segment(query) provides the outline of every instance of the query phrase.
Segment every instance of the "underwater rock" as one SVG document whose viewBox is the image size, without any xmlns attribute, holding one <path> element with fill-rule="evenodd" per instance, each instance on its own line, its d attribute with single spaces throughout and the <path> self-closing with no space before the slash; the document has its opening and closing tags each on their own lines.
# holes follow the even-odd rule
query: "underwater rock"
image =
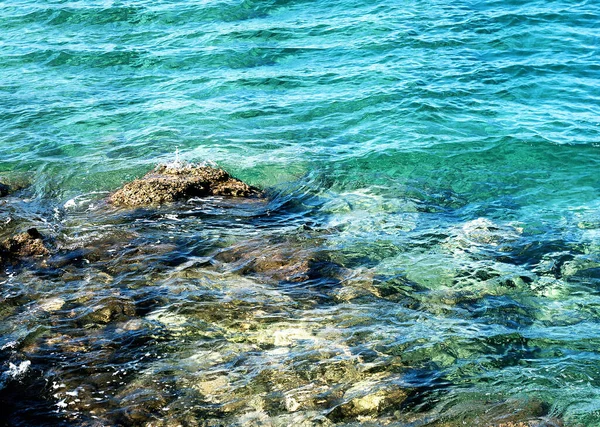
<svg viewBox="0 0 600 427">
<path fill-rule="evenodd" d="M 302 282 L 315 278 L 336 278 L 343 274 L 343 268 L 339 265 L 328 260 L 327 257 L 311 248 L 305 248 L 292 241 L 286 241 L 278 243 L 251 240 L 237 246 L 225 249 L 215 255 L 216 261 L 228 264 L 233 271 L 243 275 L 250 275 L 268 281 Z"/>
<path fill-rule="evenodd" d="M 554 423 L 550 424 L 546 423 L 548 422 L 542 421 L 539 422 L 533 421 L 529 422 L 511 422 L 498 424 L 497 423 L 497 427 L 552 427 L 557 426 L 559 425 Z"/>
<path fill-rule="evenodd" d="M 59 297 L 54 297 L 50 298 L 41 299 L 38 303 L 38 307 L 42 310 L 46 312 L 54 312 L 59 310 L 66 304 L 65 300 Z"/>
<path fill-rule="evenodd" d="M 150 388 L 144 388 L 133 390 L 127 388 L 118 396 L 123 409 L 121 410 L 124 420 L 127 425 L 135 425 L 144 423 L 160 417 L 161 409 L 168 405 L 168 401 L 164 395 L 158 390 Z"/>
<path fill-rule="evenodd" d="M 537 398 L 528 398 L 522 399 L 510 398 L 502 401 L 486 400 L 488 401 L 463 402 L 446 411 L 444 419 L 432 424 L 432 427 L 457 427 L 466 425 L 473 426 L 498 427 L 564 427 L 564 422 L 559 418 L 550 416 L 551 405 L 546 402 Z"/>
<path fill-rule="evenodd" d="M 42 256 L 49 255 L 49 251 L 43 241 L 43 237 L 36 228 L 29 228 L 26 232 L 18 234 L 3 241 L 0 245 L 0 257 L 5 258 L 18 258 Z"/>
<path fill-rule="evenodd" d="M 0 183 L 0 197 L 3 197 L 9 194 L 10 191 L 10 187 L 9 186 L 2 183 Z"/>
<path fill-rule="evenodd" d="M 109 297 L 99 302 L 96 306 L 92 307 L 92 311 L 83 318 L 84 324 L 107 324 L 113 321 L 122 321 L 127 320 L 136 314 L 135 306 L 131 300 L 117 297 Z"/>
<path fill-rule="evenodd" d="M 225 170 L 196 164 L 187 164 L 180 166 L 160 165 L 141 178 L 126 184 L 109 197 L 109 202 L 118 206 L 142 206 L 157 205 L 195 197 L 214 196 L 248 197 L 260 195 L 260 191 L 237 179 L 231 177 Z"/>
<path fill-rule="evenodd" d="M 316 411 L 305 411 L 305 412 L 294 414 L 285 414 L 273 417 L 272 424 L 275 427 L 286 427 L 290 426 L 299 427 L 332 427 L 334 424 L 329 420 L 318 412 Z"/>
<path fill-rule="evenodd" d="M 376 416 L 386 410 L 399 406 L 409 395 L 409 391 L 392 382 L 382 384 L 372 379 L 358 382 L 344 393 L 342 402 L 333 409 L 327 416 L 332 420 L 337 421 L 364 416 Z"/>
<path fill-rule="evenodd" d="M 511 243 L 519 239 L 523 231 L 522 229 L 509 224 L 501 225 L 495 223 L 485 218 L 480 218 L 467 222 L 462 227 L 462 237 L 473 244 L 484 244 L 496 246 Z"/>
</svg>

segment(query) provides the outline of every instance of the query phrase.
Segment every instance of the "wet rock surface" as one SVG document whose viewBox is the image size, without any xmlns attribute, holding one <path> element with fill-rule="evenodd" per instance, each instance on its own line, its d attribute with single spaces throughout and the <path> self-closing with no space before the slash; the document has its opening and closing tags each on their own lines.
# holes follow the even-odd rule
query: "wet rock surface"
<svg viewBox="0 0 600 427">
<path fill-rule="evenodd" d="M 91 306 L 90 312 L 81 319 L 82 324 L 87 326 L 92 325 L 104 325 L 113 322 L 126 320 L 135 315 L 136 310 L 132 301 L 126 298 L 110 297 L 100 301 L 92 307 Z"/>
<path fill-rule="evenodd" d="M 179 166 L 160 165 L 143 177 L 126 184 L 109 197 L 109 202 L 115 205 L 135 207 L 157 205 L 196 197 L 213 196 L 220 196 L 243 197 L 256 196 L 260 194 L 259 190 L 231 176 L 222 169 L 194 164 L 187 164 Z"/>
<path fill-rule="evenodd" d="M 491 400 L 487 401 L 481 401 L 477 404 L 477 398 L 472 402 L 465 402 L 454 407 L 452 411 L 444 416 L 445 420 L 433 423 L 432 427 L 456 427 L 466 425 L 492 427 L 563 427 L 567 425 L 558 417 L 550 415 L 550 405 L 546 402 L 537 398 L 525 398 L 518 399 L 511 398 L 498 401 Z M 579 424 L 567 424 L 571 426 L 579 426 Z"/>
<path fill-rule="evenodd" d="M 5 240 L 0 243 L 0 257 L 7 259 L 12 259 L 47 256 L 50 252 L 43 241 L 43 237 L 36 228 L 29 228 L 26 232 L 18 234 Z"/>
<path fill-rule="evenodd" d="M 392 408 L 400 406 L 408 396 L 410 391 L 405 388 L 395 384 L 383 381 L 376 375 L 371 379 L 354 384 L 350 389 L 346 390 L 342 398 L 342 402 L 333 409 L 327 416 L 334 421 L 340 421 L 351 418 L 364 417 L 375 417 L 379 414 Z"/>
</svg>

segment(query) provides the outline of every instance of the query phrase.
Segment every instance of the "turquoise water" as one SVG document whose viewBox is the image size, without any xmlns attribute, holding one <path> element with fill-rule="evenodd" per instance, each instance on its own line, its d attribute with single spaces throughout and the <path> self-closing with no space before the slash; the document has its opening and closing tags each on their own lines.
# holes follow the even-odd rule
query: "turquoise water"
<svg viewBox="0 0 600 427">
<path fill-rule="evenodd" d="M 257 425 L 493 425 L 506 421 L 549 420 L 566 425 L 600 426 L 600 191 L 600 31 L 600 5 L 591 1 L 274 1 L 18 1 L 0 3 L 0 181 L 29 183 L 0 204 L 0 238 L 33 226 L 51 239 L 56 253 L 45 267 L 5 267 L 0 280 L 0 400 L 7 409 L 0 417 L 3 425 Z M 213 162 L 267 193 L 267 201 L 239 202 L 212 200 L 135 211 L 113 210 L 102 201 L 112 191 L 161 162 L 173 161 L 177 148 L 185 161 Z M 262 256 L 297 263 L 307 259 L 321 266 L 298 281 L 246 267 Z M 94 310 L 116 299 L 120 305 L 107 319 L 99 319 Z M 377 402 L 363 411 L 346 409 L 358 396 Z"/>
</svg>

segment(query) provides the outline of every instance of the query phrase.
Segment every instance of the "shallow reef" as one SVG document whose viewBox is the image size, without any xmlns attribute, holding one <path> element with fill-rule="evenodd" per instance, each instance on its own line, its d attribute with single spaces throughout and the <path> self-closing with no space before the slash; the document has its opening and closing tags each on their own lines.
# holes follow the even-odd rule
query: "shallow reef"
<svg viewBox="0 0 600 427">
<path fill-rule="evenodd" d="M 483 219 L 463 223 L 438 234 L 422 254 L 422 260 L 435 264 L 438 281 L 431 280 L 431 271 L 410 264 L 402 271 L 385 265 L 386 257 L 376 267 L 332 246 L 341 229 L 326 223 L 320 226 L 295 213 L 296 205 L 310 202 L 295 195 L 283 201 L 234 178 L 220 168 L 190 164 L 160 166 L 109 195 L 108 203 L 94 200 L 80 206 L 68 203 L 52 225 L 21 221 L 6 228 L 0 246 L 4 267 L 0 300 L 0 358 L 5 368 L 0 379 L 0 425 L 126 426 L 424 426 L 553 427 L 578 426 L 565 423 L 543 396 L 518 392 L 508 396 L 501 393 L 470 394 L 469 380 L 514 368 L 520 361 L 538 358 L 545 350 L 541 342 L 511 330 L 511 322 L 533 325 L 537 317 L 509 299 L 536 293 L 542 276 L 559 272 L 571 278 L 597 266 L 592 260 L 573 256 L 558 268 L 536 263 L 537 272 L 509 266 L 505 258 L 529 250 L 520 228 Z M 365 218 L 348 224 L 351 234 L 370 223 Z M 483 316 L 494 321 L 494 330 L 480 320 Z M 444 394 L 452 404 L 437 405 Z M 392 254 L 402 261 L 402 250 Z M 502 376 L 489 381 L 508 381 Z"/>
</svg>

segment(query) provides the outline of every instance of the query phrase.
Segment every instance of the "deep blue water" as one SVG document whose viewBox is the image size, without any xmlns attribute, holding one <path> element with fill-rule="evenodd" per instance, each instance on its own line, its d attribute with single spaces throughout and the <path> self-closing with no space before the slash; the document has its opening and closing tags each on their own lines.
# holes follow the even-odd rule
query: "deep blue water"
<svg viewBox="0 0 600 427">
<path fill-rule="evenodd" d="M 568 426 L 600 424 L 600 5 L 592 1 L 285 1 L 20 1 L 0 2 L 0 182 L 28 185 L 0 201 L 0 238 L 34 226 L 52 241 L 55 254 L 45 267 L 7 266 L 0 277 L 0 401 L 7 409 L 0 421 L 7 425 L 237 425 L 478 425 L 546 420 Z M 266 202 L 201 201 L 134 211 L 109 209 L 102 200 L 125 182 L 144 174 L 157 163 L 174 161 L 176 149 L 184 161 L 214 163 L 267 192 Z M 247 267 L 261 257 L 291 263 L 316 262 L 315 274 L 294 281 Z M 92 316 L 116 298 L 121 305 L 107 320 Z M 369 400 L 361 413 L 356 398 Z"/>
</svg>

